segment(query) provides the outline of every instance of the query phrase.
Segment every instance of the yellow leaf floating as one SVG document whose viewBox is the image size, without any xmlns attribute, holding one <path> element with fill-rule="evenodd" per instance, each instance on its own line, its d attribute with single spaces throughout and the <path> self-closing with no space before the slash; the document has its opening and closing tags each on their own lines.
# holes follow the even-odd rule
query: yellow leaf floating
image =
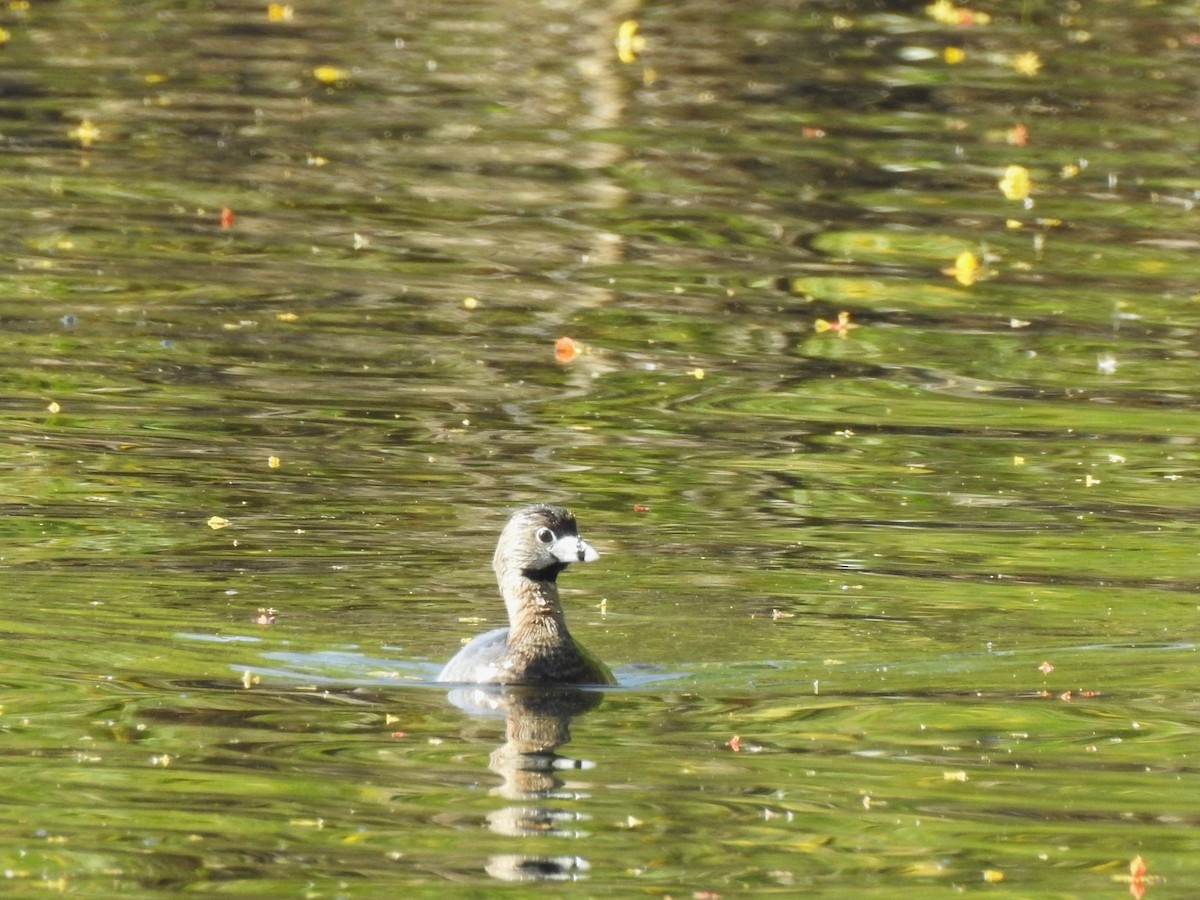
<svg viewBox="0 0 1200 900">
<path fill-rule="evenodd" d="M 279 457 L 272 455 L 267 460 L 269 468 L 275 469 L 281 467 L 281 461 Z"/>
<path fill-rule="evenodd" d="M 954 7 L 950 0 L 936 0 L 938 1 L 925 7 L 926 14 L 931 18 L 943 24 L 954 24 L 953 15 Z"/>
<path fill-rule="evenodd" d="M 646 39 L 638 34 L 638 23 L 633 20 L 625 20 L 620 24 L 615 42 L 618 58 L 623 64 L 630 64 L 636 61 L 637 55 L 644 51 Z"/>
<path fill-rule="evenodd" d="M 941 24 L 959 27 L 989 24 L 991 20 L 988 14 L 980 12 L 964 7 L 957 7 L 949 0 L 938 0 L 924 8 L 928 16 Z"/>
<path fill-rule="evenodd" d="M 1027 200 L 1032 190 L 1032 185 L 1029 173 L 1025 167 L 1018 165 L 1011 165 L 1006 168 L 1002 178 L 998 183 L 999 188 L 1007 199 L 1017 201 Z"/>
<path fill-rule="evenodd" d="M 954 277 L 957 282 L 964 286 L 971 286 L 982 276 L 982 268 L 978 259 L 972 251 L 967 250 L 959 254 L 953 267 L 941 269 L 942 273 Z"/>
<path fill-rule="evenodd" d="M 267 7 L 267 13 L 268 21 L 273 23 L 282 22 L 289 22 L 293 20 L 294 14 L 293 8 L 289 5 L 277 3 L 270 3 Z"/>
<path fill-rule="evenodd" d="M 228 526 L 231 523 L 226 519 L 222 517 L 214 515 L 207 520 L 207 525 L 214 530 L 219 530 Z"/>
<path fill-rule="evenodd" d="M 1018 55 L 1011 60 L 1011 67 L 1020 74 L 1030 77 L 1036 76 L 1042 67 L 1043 64 L 1038 54 L 1032 51 L 1029 51 Z"/>
<path fill-rule="evenodd" d="M 946 63 L 950 65 L 955 65 L 964 61 L 965 57 L 965 52 L 960 47 L 948 46 L 943 50 L 943 58 Z"/>
<path fill-rule="evenodd" d="M 322 65 L 313 69 L 313 75 L 319 81 L 325 84 L 332 84 L 347 80 L 351 74 L 345 69 L 330 65 Z"/>
<path fill-rule="evenodd" d="M 943 862 L 929 860 L 906 864 L 901 871 L 906 875 L 925 878 L 941 876 L 945 874 L 946 866 Z"/>
<path fill-rule="evenodd" d="M 78 126 L 67 133 L 69 137 L 79 142 L 80 146 L 85 149 L 89 148 L 100 137 L 101 133 L 100 129 L 93 124 L 90 119 L 84 118 Z"/>
</svg>

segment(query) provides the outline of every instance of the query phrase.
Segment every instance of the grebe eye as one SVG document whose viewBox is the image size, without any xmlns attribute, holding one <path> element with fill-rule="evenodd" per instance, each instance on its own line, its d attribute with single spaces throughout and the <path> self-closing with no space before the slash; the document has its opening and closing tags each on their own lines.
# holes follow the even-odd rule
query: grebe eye
<svg viewBox="0 0 1200 900">
<path fill-rule="evenodd" d="M 536 537 L 539 542 L 546 544 L 553 542 L 554 538 L 553 532 L 548 527 L 541 527 L 536 533 Z"/>
</svg>

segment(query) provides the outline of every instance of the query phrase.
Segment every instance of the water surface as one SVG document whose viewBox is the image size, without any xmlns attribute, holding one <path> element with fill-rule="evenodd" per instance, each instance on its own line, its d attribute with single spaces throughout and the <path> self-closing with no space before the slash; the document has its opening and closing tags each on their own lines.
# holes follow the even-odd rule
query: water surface
<svg viewBox="0 0 1200 900">
<path fill-rule="evenodd" d="M 534 880 L 583 896 L 844 896 L 1191 897 L 1200 874 L 1197 771 L 1197 339 L 1196 8 L 1189 2 L 1057 8 L 1004 4 L 937 17 L 921 5 L 544 3 L 346 3 L 275 11 L 238 4 L 35 4 L 6 11 L 0 102 L 0 208 L 11 225 L 4 240 L 0 550 L 7 588 L 1 725 L 7 737 L 0 870 L 15 895 L 525 896 Z M 464 639 L 502 621 L 488 560 L 509 508 L 535 499 L 570 504 L 602 559 L 562 576 L 571 629 L 619 674 L 611 692 L 451 697 L 431 679 Z M 1008 166 L 1024 167 L 1034 187 L 1025 200 L 1000 190 Z M 645 44 L 613 45 L 627 20 Z M 1129 861 L 1141 855 L 1149 876 L 1130 884 Z M 583 351 L 556 361 L 563 335 Z M 983 270 L 960 278 L 968 252 Z"/>
</svg>

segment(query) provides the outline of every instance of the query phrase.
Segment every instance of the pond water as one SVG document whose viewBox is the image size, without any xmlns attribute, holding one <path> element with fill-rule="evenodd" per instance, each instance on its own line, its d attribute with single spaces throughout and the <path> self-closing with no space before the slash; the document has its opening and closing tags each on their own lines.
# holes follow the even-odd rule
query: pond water
<svg viewBox="0 0 1200 900">
<path fill-rule="evenodd" d="M 4 240 L 0 553 L 6 590 L 0 715 L 5 754 L 0 873 L 13 896 L 525 896 L 535 887 L 582 896 L 826 896 L 1195 897 L 1200 876 L 1198 629 L 1200 230 L 1200 29 L 1196 2 L 992 4 L 532 2 L 98 3 L 8 4 L 0 49 L 0 208 L 9 224 Z M 531 500 L 569 504 L 602 559 L 561 579 L 572 632 L 615 670 L 621 685 L 605 692 L 450 694 L 432 678 L 465 638 L 503 622 L 488 562 L 508 511 Z"/>
</svg>

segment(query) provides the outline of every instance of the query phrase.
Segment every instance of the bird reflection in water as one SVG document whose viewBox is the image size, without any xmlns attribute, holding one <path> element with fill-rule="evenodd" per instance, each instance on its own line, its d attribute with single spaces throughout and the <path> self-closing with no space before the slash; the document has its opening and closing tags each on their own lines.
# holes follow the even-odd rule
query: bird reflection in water
<svg viewBox="0 0 1200 900">
<path fill-rule="evenodd" d="M 598 691 L 559 686 L 476 685 L 453 688 L 448 699 L 462 710 L 477 715 L 505 717 L 505 741 L 491 753 L 488 767 L 502 779 L 492 794 L 516 802 L 487 815 L 488 826 L 494 833 L 510 837 L 548 836 L 582 838 L 588 833 L 580 828 L 587 815 L 552 805 L 556 801 L 585 799 L 587 794 L 565 784 L 564 774 L 594 768 L 593 762 L 558 755 L 557 749 L 570 741 L 569 725 L 573 719 L 599 706 L 604 696 Z M 520 853 L 492 855 L 484 866 L 492 877 L 506 881 L 560 881 L 584 878 L 590 866 L 581 856 L 549 856 Z"/>
</svg>

